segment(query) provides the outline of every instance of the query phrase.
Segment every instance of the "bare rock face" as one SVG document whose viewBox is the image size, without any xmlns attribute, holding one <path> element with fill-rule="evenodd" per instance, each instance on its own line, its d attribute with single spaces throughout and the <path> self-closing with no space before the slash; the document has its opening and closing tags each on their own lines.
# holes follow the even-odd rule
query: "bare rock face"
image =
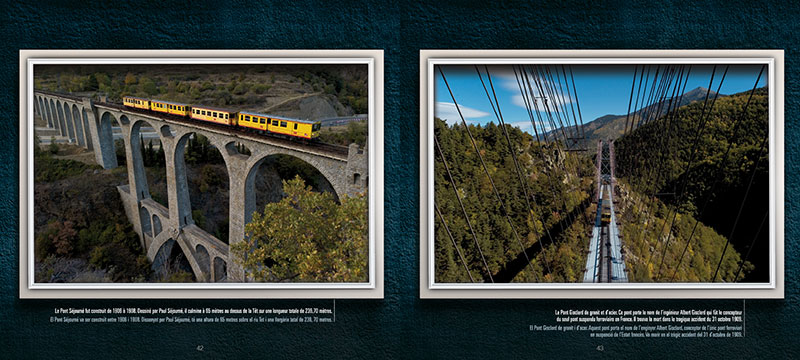
<svg viewBox="0 0 800 360">
<path fill-rule="evenodd" d="M 343 113 L 353 112 L 349 108 L 345 108 L 342 104 L 337 101 L 333 101 L 324 95 L 312 95 L 290 100 L 270 108 L 265 112 L 295 118 L 313 120 L 336 117 Z"/>
<path fill-rule="evenodd" d="M 304 119 L 316 119 L 336 117 L 337 113 L 331 102 L 324 98 L 319 96 L 313 96 L 300 99 L 298 104 L 299 110 L 298 117 Z"/>
</svg>

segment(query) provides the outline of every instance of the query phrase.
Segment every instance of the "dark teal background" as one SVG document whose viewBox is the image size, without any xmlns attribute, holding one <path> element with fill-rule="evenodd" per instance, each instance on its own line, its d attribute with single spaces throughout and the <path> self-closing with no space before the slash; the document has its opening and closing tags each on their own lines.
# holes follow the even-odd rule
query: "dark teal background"
<svg viewBox="0 0 800 360">
<path fill-rule="evenodd" d="M 783 358 L 800 357 L 798 302 L 798 200 L 797 151 L 800 132 L 796 124 L 800 7 L 779 2 L 708 1 L 685 5 L 681 1 L 613 2 L 503 2 L 483 1 L 412 3 L 398 2 L 313 1 L 237 2 L 214 1 L 180 2 L 162 1 L 98 4 L 80 1 L 41 1 L 3 5 L 0 53 L 0 107 L 8 112 L 0 124 L 0 235 L 0 358 L 118 358 L 249 357 L 478 358 L 641 357 Z M 785 221 L 786 299 L 778 301 L 747 301 L 746 338 L 719 340 L 593 340 L 584 333 L 529 333 L 528 324 L 552 324 L 554 308 L 741 308 L 742 300 L 714 301 L 657 301 L 651 300 L 553 301 L 422 301 L 418 299 L 418 170 L 419 48 L 482 49 L 667 49 L 741 49 L 754 48 L 785 49 L 785 156 L 786 216 Z M 261 307 L 330 305 L 330 301 L 202 301 L 198 300 L 106 301 L 22 301 L 18 299 L 18 49 L 316 49 L 385 49 L 385 300 L 337 300 L 337 323 L 320 325 L 288 324 L 210 324 L 198 325 L 48 324 L 53 307 Z M 202 343 L 203 353 L 194 349 Z"/>
</svg>

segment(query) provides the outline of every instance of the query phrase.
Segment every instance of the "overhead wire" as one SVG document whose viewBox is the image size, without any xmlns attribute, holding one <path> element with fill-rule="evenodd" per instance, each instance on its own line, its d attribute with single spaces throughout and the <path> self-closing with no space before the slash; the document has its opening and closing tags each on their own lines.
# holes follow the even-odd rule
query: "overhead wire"
<svg viewBox="0 0 800 360">
<path fill-rule="evenodd" d="M 715 173 L 714 180 L 703 203 L 700 211 L 695 219 L 695 223 L 693 227 L 690 235 L 687 239 L 686 244 L 681 254 L 673 272 L 672 281 L 674 281 L 678 270 L 686 253 L 700 221 L 705 211 L 711 200 L 717 185 L 721 179 L 722 171 L 729 157 L 731 149 L 737 142 L 737 136 L 741 123 L 747 115 L 747 111 L 751 103 L 753 96 L 763 74 L 765 68 L 765 64 L 761 69 L 757 77 L 754 85 L 749 94 L 748 99 L 738 116 L 734 116 L 735 119 L 730 136 L 728 138 L 728 145 Z"/>
<path fill-rule="evenodd" d="M 486 270 L 488 276 L 491 282 L 494 283 L 492 273 L 485 259 L 485 256 L 480 245 L 468 215 L 465 209 L 463 202 L 460 197 L 452 175 L 450 171 L 443 153 L 439 144 L 438 140 L 434 135 L 434 141 L 437 151 L 442 159 L 444 165 L 454 192 L 462 211 L 469 229 Z"/>
<path fill-rule="evenodd" d="M 457 253 L 460 260 L 472 283 L 476 282 L 468 267 L 466 261 L 451 232 L 450 231 L 448 226 L 437 204 L 434 201 L 434 206 L 437 214 L 445 229 L 453 245 L 453 246 Z"/>
</svg>

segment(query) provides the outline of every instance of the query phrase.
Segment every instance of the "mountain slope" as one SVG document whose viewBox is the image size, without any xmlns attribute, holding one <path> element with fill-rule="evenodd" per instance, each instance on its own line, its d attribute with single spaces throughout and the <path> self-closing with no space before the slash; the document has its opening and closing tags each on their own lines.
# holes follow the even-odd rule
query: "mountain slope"
<svg viewBox="0 0 800 360">
<path fill-rule="evenodd" d="M 703 102 L 696 102 L 679 108 L 668 124 L 663 118 L 646 124 L 616 141 L 617 175 L 627 183 L 633 198 L 652 197 L 656 193 L 661 194 L 652 204 L 643 208 L 638 203 L 636 213 L 642 213 L 644 220 L 628 220 L 660 224 L 661 230 L 655 230 L 645 237 L 642 233 L 636 236 L 635 245 L 656 253 L 656 268 L 660 267 L 661 254 L 665 253 L 664 269 L 695 274 L 702 281 L 710 281 L 716 270 L 717 263 L 709 264 L 704 260 L 720 258 L 725 248 L 725 258 L 717 280 L 731 281 L 737 277 L 736 272 L 741 259 L 733 253 L 749 254 L 743 271 L 738 281 L 767 281 L 769 273 L 768 231 L 760 231 L 760 225 L 765 214 L 769 213 L 769 157 L 767 144 L 769 99 L 767 90 L 763 88 L 756 91 L 743 116 L 742 112 L 750 96 L 750 91 L 719 98 L 712 109 L 703 109 Z M 696 233 L 692 229 L 694 222 L 688 218 L 698 219 L 700 223 Z M 714 231 L 702 230 L 706 225 Z M 677 206 L 678 216 L 673 214 Z M 665 236 L 672 232 L 672 238 Z M 718 243 L 721 236 L 723 243 Z"/>
<path fill-rule="evenodd" d="M 626 126 L 630 126 L 631 122 L 638 122 L 641 117 L 649 113 L 651 114 L 651 119 L 655 119 L 666 113 L 669 106 L 670 99 L 666 99 L 661 103 L 661 107 L 659 110 L 659 102 L 654 104 L 640 109 L 631 113 L 630 117 L 623 115 L 605 115 L 589 122 L 585 124 L 583 128 L 586 140 L 578 145 L 582 147 L 596 143 L 597 140 L 613 140 L 618 138 L 625 132 Z M 680 106 L 684 106 L 696 101 L 704 101 L 707 92 L 710 100 L 714 98 L 715 92 L 702 87 L 698 87 L 684 94 L 680 99 Z M 567 128 L 566 131 L 574 131 L 574 126 Z M 727 95 L 720 94 L 720 98 Z"/>
</svg>

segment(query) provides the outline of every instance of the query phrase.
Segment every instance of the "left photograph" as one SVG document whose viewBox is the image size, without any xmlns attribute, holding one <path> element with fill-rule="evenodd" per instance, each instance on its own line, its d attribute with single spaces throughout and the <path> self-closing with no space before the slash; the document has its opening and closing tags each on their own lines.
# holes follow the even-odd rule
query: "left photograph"
<svg viewBox="0 0 800 360">
<path fill-rule="evenodd" d="M 376 236 L 376 214 L 383 214 L 374 190 L 383 180 L 372 176 L 382 159 L 376 128 L 376 57 L 290 58 L 279 56 L 256 58 L 111 58 L 61 59 L 49 56 L 27 59 L 28 132 L 27 187 L 27 284 L 34 297 L 37 289 L 190 289 L 271 290 L 280 297 L 349 297 L 347 291 L 367 290 L 352 297 L 374 297 L 379 293 Z"/>
</svg>

